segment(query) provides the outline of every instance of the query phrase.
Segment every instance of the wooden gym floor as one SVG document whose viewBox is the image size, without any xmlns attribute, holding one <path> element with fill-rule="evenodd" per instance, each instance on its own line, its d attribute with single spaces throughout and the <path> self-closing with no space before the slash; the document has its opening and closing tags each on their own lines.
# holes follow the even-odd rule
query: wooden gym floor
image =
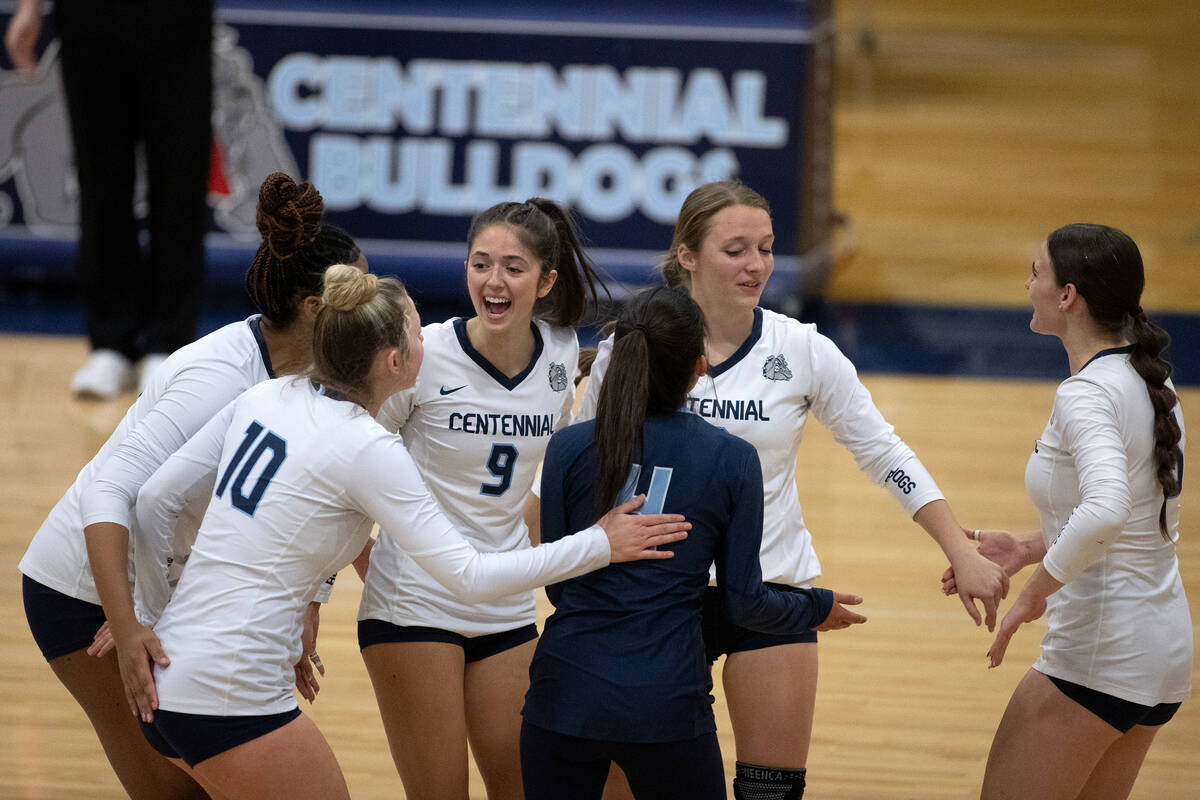
<svg viewBox="0 0 1200 800">
<path fill-rule="evenodd" d="M 939 550 L 882 489 L 872 486 L 822 427 L 811 425 L 796 475 L 825 571 L 820 584 L 864 595 L 867 625 L 824 635 L 808 797 L 831 800 L 976 797 L 991 737 L 1013 687 L 1035 658 L 1043 625 L 1033 624 L 1020 631 L 1002 667 L 988 671 L 984 657 L 992 637 L 971 625 L 956 599 L 942 597 L 938 587 L 944 564 Z M 0 350 L 0 382 L 8 388 L 0 415 L 0 475 L 8 491 L 0 513 L 0 570 L 10 578 L 0 584 L 0 661 L 6 668 L 0 687 L 0 798 L 115 798 L 122 795 L 83 715 L 51 673 L 32 640 L 23 615 L 16 565 L 40 520 L 120 418 L 125 403 L 95 404 L 70 401 L 63 388 L 85 354 L 84 342 L 68 338 L 8 336 Z M 864 377 L 879 406 L 936 477 L 965 525 L 1030 531 L 1037 521 L 1022 484 L 1025 460 L 1046 419 L 1055 386 L 1049 382 L 872 375 Z M 320 650 L 328 670 L 317 704 L 307 708 L 334 747 L 355 798 L 401 797 L 367 675 L 357 650 L 354 626 L 359 580 L 347 569 L 323 615 Z M 1194 797 L 1200 778 L 1194 743 L 1200 738 L 1200 708 L 1190 701 L 1157 738 L 1133 795 L 1138 799 Z M 1200 490 L 1193 480 L 1184 487 L 1185 528 L 1179 554 L 1195 617 L 1200 620 L 1200 545 L 1193 511 L 1200 503 Z M 717 710 L 728 774 L 732 772 L 733 748 L 719 691 Z M 1184 408 L 1200 409 L 1200 389 L 1182 390 Z M 1200 449 L 1193 441 L 1185 456 L 1196 464 Z M 473 775 L 473 796 L 483 798 L 482 783 Z"/>
</svg>

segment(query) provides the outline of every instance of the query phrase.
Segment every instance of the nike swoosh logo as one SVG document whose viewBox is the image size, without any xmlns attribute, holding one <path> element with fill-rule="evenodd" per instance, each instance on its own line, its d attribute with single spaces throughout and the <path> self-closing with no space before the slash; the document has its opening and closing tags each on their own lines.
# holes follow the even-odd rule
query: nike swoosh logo
<svg viewBox="0 0 1200 800">
<path fill-rule="evenodd" d="M 443 386 L 439 390 L 441 395 L 445 396 L 451 394 L 460 390 L 466 387 L 468 385 L 463 385 L 452 389 L 448 389 Z"/>
</svg>

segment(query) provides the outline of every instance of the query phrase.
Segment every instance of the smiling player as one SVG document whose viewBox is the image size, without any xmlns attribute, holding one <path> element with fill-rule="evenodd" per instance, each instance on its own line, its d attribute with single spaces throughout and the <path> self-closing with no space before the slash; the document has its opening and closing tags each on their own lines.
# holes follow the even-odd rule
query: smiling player
<svg viewBox="0 0 1200 800">
<path fill-rule="evenodd" d="M 414 388 L 390 398 L 377 417 L 387 429 L 400 432 L 424 479 L 452 522 L 482 551 L 508 551 L 530 546 L 521 511 L 550 435 L 570 422 L 579 345 L 573 327 L 595 291 L 596 276 L 567 214 L 551 201 L 535 198 L 524 203 L 504 202 L 477 215 L 468 232 L 467 286 L 476 316 L 424 327 L 426 357 Z M 467 740 L 492 799 L 522 797 L 519 757 L 520 716 L 536 634 L 534 594 L 525 592 L 483 605 L 460 602 L 403 553 L 385 529 L 372 551 L 359 617 L 359 643 L 376 692 L 394 760 L 409 798 L 468 798 Z"/>
<path fill-rule="evenodd" d="M 668 286 L 685 285 L 708 321 L 705 351 L 709 368 L 687 395 L 687 409 L 755 445 L 762 466 L 765 504 L 761 551 L 763 579 L 779 587 L 809 587 L 822 570 L 803 518 L 795 476 L 798 451 L 809 416 L 824 424 L 874 482 L 887 488 L 906 513 L 939 543 L 962 580 L 956 585 L 967 613 L 981 621 L 973 600 L 982 600 L 991 630 L 998 601 L 1007 591 L 1007 575 L 974 551 L 930 474 L 879 412 L 850 361 L 818 330 L 757 305 L 773 269 L 774 230 L 767 201 L 751 188 L 737 182 L 718 182 L 701 185 L 684 200 L 662 270 Z M 817 636 L 815 630 L 783 635 L 758 633 L 734 622 L 714 589 L 705 604 L 706 640 L 710 662 L 726 654 L 722 676 L 737 752 L 734 798 L 782 797 L 797 800 L 803 795 L 817 684 Z M 578 419 L 593 418 L 613 350 L 611 337 L 600 345 Z"/>
</svg>

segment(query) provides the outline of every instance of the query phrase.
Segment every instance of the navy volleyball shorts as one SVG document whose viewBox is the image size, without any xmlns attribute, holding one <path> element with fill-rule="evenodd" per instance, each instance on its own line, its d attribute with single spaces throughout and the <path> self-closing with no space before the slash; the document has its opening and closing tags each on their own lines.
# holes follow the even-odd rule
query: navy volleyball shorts
<svg viewBox="0 0 1200 800">
<path fill-rule="evenodd" d="M 467 636 L 443 629 L 417 626 L 401 626 L 377 619 L 368 619 L 358 621 L 358 634 L 360 651 L 374 644 L 405 642 L 441 642 L 460 646 L 464 649 L 466 663 L 476 662 L 536 639 L 538 635 L 536 625 L 532 623 L 512 630 L 478 636 Z"/>
<path fill-rule="evenodd" d="M 88 647 L 92 644 L 96 633 L 106 620 L 102 606 L 75 598 L 48 587 L 22 574 L 22 593 L 27 620 L 32 634 L 44 657 L 48 661 Z"/>
<path fill-rule="evenodd" d="M 1180 707 L 1181 703 L 1161 703 L 1154 706 L 1143 705 L 1129 701 L 1068 681 L 1051 676 L 1047 676 L 1061 692 L 1124 734 L 1136 725 L 1155 726 L 1163 725 L 1171 719 Z"/>
<path fill-rule="evenodd" d="M 190 767 L 239 745 L 272 732 L 299 717 L 302 713 L 298 707 L 289 711 L 271 715 L 229 716 L 202 715 L 168 711 L 161 709 L 154 711 L 154 722 L 140 723 L 143 734 L 155 751 L 169 758 L 182 758 Z"/>
</svg>

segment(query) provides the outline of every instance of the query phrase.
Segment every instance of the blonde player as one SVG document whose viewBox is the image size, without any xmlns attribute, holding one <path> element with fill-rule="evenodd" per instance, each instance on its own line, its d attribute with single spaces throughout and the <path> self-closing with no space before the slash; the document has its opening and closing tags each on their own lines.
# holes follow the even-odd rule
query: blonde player
<svg viewBox="0 0 1200 800">
<path fill-rule="evenodd" d="M 132 506 L 142 482 L 174 451 L 230 400 L 258 382 L 304 369 L 310 361 L 313 319 L 319 303 L 324 269 L 332 263 L 364 260 L 353 240 L 342 231 L 324 223 L 322 198 L 310 184 L 295 184 L 288 176 L 278 172 L 266 178 L 259 191 L 258 222 L 263 239 L 245 279 L 249 295 L 261 313 L 225 327 L 174 353 L 161 367 L 109 439 L 46 518 L 20 563 L 26 615 L 33 635 L 56 676 L 85 711 L 122 786 L 132 798 L 203 796 L 193 781 L 156 755 L 146 744 L 123 701 L 122 675 L 147 674 L 142 640 L 147 632 L 135 623 L 127 586 L 128 532 Z M 92 574 L 107 568 L 122 582 L 124 600 L 104 609 Z M 107 616 L 117 636 L 117 652 L 96 660 L 86 653 Z M 199 519 L 184 520 L 177 563 L 182 561 Z M 92 535 L 85 538 L 85 525 L 99 522 Z"/>
<path fill-rule="evenodd" d="M 552 201 L 536 198 L 521 203 L 503 202 L 477 215 L 467 236 L 466 285 L 476 315 L 424 327 L 426 358 L 413 388 L 386 401 L 378 418 L 383 425 L 401 433 L 426 483 L 451 521 L 482 552 L 509 552 L 529 548 L 529 534 L 520 512 L 551 434 L 570 422 L 579 349 L 573 328 L 594 288 L 594 273 L 568 215 Z M 468 787 L 468 741 L 491 800 L 522 797 L 519 746 L 520 716 L 536 634 L 534 594 L 526 590 L 481 603 L 467 603 L 442 586 L 407 553 L 396 533 L 385 527 L 372 551 L 359 616 L 359 643 L 377 695 L 393 758 L 409 798 L 466 799 Z"/>
<path fill-rule="evenodd" d="M 337 761 L 315 725 L 300 714 L 292 689 L 292 665 L 298 660 L 303 613 L 327 575 L 348 564 L 364 546 L 374 519 L 387 526 L 424 568 L 465 599 L 477 601 L 575 575 L 628 558 L 669 558 L 654 545 L 683 538 L 681 518 L 616 514 L 560 544 L 521 552 L 480 554 L 454 529 L 427 491 L 401 441 L 373 420 L 386 396 L 413 385 L 422 359 L 421 333 L 415 309 L 398 280 L 367 275 L 350 266 L 336 265 L 326 273 L 324 299 L 314 333 L 314 367 L 309 377 L 268 381 L 247 391 L 201 429 L 146 482 L 137 505 L 137 547 L 157 552 L 164 569 L 180 511 L 205 496 L 210 501 L 187 568 L 154 629 L 163 650 L 155 664 L 154 683 L 133 687 L 133 698 L 149 742 L 167 757 L 187 767 L 216 797 L 336 798 L 349 796 Z"/>
<path fill-rule="evenodd" d="M 877 410 L 851 363 L 832 342 L 810 326 L 757 306 L 773 267 L 773 228 L 766 199 L 750 188 L 732 181 L 699 186 L 684 201 L 663 270 L 667 285 L 687 285 L 709 324 L 705 350 L 710 368 L 687 395 L 689 409 L 755 445 L 762 465 L 765 503 L 761 556 L 764 581 L 783 587 L 808 587 L 820 573 L 820 565 L 803 518 L 794 478 L 797 453 L 809 415 L 827 426 L 871 480 L 887 489 L 906 512 L 939 543 L 959 576 L 958 593 L 968 614 L 979 624 L 975 599 L 982 601 L 989 630 L 993 627 L 997 602 L 1007 593 L 1008 575 L 975 551 L 929 473 Z M 710 661 L 726 653 L 723 681 L 737 747 L 736 797 L 801 797 L 804 788 L 817 680 L 816 631 L 783 636 L 760 634 L 732 624 L 716 593 L 710 593 L 706 637 Z M 611 339 L 601 344 L 578 418 L 592 418 L 611 352 Z"/>
</svg>

